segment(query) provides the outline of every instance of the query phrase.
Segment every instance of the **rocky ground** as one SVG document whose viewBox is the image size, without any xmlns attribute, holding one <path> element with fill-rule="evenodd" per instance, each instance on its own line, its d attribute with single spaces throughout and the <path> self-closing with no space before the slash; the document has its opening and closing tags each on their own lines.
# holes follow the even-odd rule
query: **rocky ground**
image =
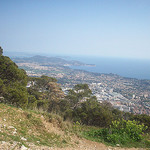
<svg viewBox="0 0 150 150">
<path fill-rule="evenodd" d="M 74 145 L 63 148 L 54 147 L 38 146 L 33 145 L 35 144 L 30 143 L 30 148 L 25 147 L 24 145 L 20 145 L 20 143 L 15 142 L 11 143 L 3 141 L 0 142 L 0 150 L 145 150 L 141 148 L 127 148 L 113 147 L 107 146 L 101 143 L 99 143 L 83 139 L 81 139 L 79 143 Z"/>
</svg>

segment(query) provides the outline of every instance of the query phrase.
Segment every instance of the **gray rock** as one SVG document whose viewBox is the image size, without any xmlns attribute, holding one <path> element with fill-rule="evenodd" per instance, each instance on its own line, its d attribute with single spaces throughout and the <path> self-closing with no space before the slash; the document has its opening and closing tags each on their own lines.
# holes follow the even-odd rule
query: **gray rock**
<svg viewBox="0 0 150 150">
<path fill-rule="evenodd" d="M 23 145 L 21 146 L 21 150 L 28 150 L 28 148 Z"/>
<path fill-rule="evenodd" d="M 14 130 L 13 135 L 17 134 L 16 130 L 15 132 Z"/>
<path fill-rule="evenodd" d="M 2 144 L 5 144 L 7 142 L 3 141 L 2 140 Z"/>
<path fill-rule="evenodd" d="M 27 139 L 23 137 L 21 137 L 21 140 L 26 141 L 27 141 Z"/>
<path fill-rule="evenodd" d="M 8 129 L 16 129 L 12 126 L 8 126 Z"/>
</svg>

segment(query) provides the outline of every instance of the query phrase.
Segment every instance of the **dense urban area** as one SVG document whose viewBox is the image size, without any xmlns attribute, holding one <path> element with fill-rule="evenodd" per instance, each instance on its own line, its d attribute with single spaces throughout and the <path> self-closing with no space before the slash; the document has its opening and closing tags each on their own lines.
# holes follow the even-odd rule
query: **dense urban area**
<svg viewBox="0 0 150 150">
<path fill-rule="evenodd" d="M 21 58 L 13 58 L 13 60 L 20 68 L 24 69 L 27 73 L 27 75 L 37 77 L 44 75 L 50 76 L 51 77 L 55 77 L 61 85 L 62 90 L 67 94 L 68 90 L 73 88 L 76 84 L 84 83 L 88 84 L 90 88 L 92 91 L 93 95 L 95 95 L 100 103 L 103 101 L 108 101 L 112 104 L 114 108 L 117 108 L 122 111 L 135 113 L 136 114 L 146 114 L 150 115 L 150 80 L 140 80 L 132 78 L 127 78 L 114 74 L 93 73 L 81 70 L 75 70 L 71 68 L 71 66 L 75 66 L 88 65 L 77 61 L 68 61 L 61 58 L 50 57 L 38 56 L 33 56 L 35 57 Z M 27 86 L 30 86 L 30 82 L 29 82 Z M 94 68 L 94 65 L 90 65 L 93 66 Z"/>
</svg>

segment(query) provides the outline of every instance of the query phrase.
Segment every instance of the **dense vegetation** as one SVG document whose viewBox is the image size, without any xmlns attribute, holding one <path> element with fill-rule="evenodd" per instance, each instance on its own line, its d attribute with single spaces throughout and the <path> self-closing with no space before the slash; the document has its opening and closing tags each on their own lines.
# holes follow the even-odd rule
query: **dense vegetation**
<svg viewBox="0 0 150 150">
<path fill-rule="evenodd" d="M 27 81 L 27 76 L 24 70 L 18 69 L 17 65 L 13 62 L 11 60 L 9 57 L 1 56 L 0 57 L 0 95 L 4 97 L 0 100 L 6 103 L 12 104 L 19 107 L 26 107 L 28 103 L 28 95 L 26 87 Z"/>
<path fill-rule="evenodd" d="M 37 108 L 37 109 L 49 112 L 58 110 L 56 105 L 64 96 L 64 94 L 61 89 L 59 85 L 59 84 L 55 83 L 58 81 L 54 78 L 53 78 L 45 76 L 41 76 L 41 78 L 34 77 L 30 77 L 28 78 L 29 84 L 28 90 L 29 96 L 29 103 L 28 107 L 33 109 Z"/>
<path fill-rule="evenodd" d="M 18 107 L 32 109 L 44 112 L 54 112 L 61 115 L 65 119 L 63 120 L 68 120 L 82 124 L 90 126 L 94 126 L 106 128 L 98 131 L 90 132 L 88 136 L 101 137 L 106 141 L 116 144 L 118 143 L 123 144 L 130 140 L 134 140 L 138 141 L 142 140 L 142 135 L 143 131 L 148 132 L 150 131 L 150 116 L 144 115 L 134 115 L 130 113 L 125 113 L 113 108 L 110 103 L 104 101 L 103 103 L 99 103 L 96 98 L 92 93 L 87 84 L 80 84 L 76 85 L 73 89 L 69 90 L 67 95 L 64 94 L 60 87 L 55 78 L 48 77 L 44 75 L 40 77 L 28 77 L 24 70 L 18 68 L 18 66 L 8 57 L 2 55 L 3 51 L 0 46 L 0 101 L 4 103 L 10 104 Z M 132 130 L 136 130 L 135 132 L 130 131 Z M 131 128 L 128 125 L 130 124 Z"/>
</svg>

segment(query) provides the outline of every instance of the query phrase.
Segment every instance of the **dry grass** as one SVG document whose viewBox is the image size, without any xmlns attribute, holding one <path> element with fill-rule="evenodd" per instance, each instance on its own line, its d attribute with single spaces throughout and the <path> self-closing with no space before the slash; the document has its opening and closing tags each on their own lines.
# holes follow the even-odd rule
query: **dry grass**
<svg viewBox="0 0 150 150">
<path fill-rule="evenodd" d="M 69 126 L 71 131 L 71 124 L 67 122 L 64 122 L 62 118 L 58 115 L 54 114 L 41 113 L 27 110 L 24 110 L 9 106 L 4 104 L 0 104 L 0 141 L 11 142 L 15 141 L 19 143 L 20 145 L 22 144 L 28 146 L 26 147 L 30 147 L 30 143 L 31 143 L 38 146 L 43 145 L 51 147 L 64 147 L 73 144 L 70 137 L 71 136 L 68 132 Z"/>
<path fill-rule="evenodd" d="M 62 118 L 59 115 L 55 114 L 51 114 L 43 112 L 24 110 L 20 109 L 10 106 L 4 104 L 0 104 L 0 149 L 3 150 L 19 150 L 23 145 L 28 148 L 32 150 L 51 150 L 49 149 L 58 150 L 115 150 L 124 150 L 120 148 L 116 148 L 108 147 L 101 143 L 98 143 L 84 139 L 76 135 L 76 131 L 77 129 L 68 121 L 64 122 Z M 132 149 L 130 150 L 134 150 L 136 149 Z"/>
</svg>

